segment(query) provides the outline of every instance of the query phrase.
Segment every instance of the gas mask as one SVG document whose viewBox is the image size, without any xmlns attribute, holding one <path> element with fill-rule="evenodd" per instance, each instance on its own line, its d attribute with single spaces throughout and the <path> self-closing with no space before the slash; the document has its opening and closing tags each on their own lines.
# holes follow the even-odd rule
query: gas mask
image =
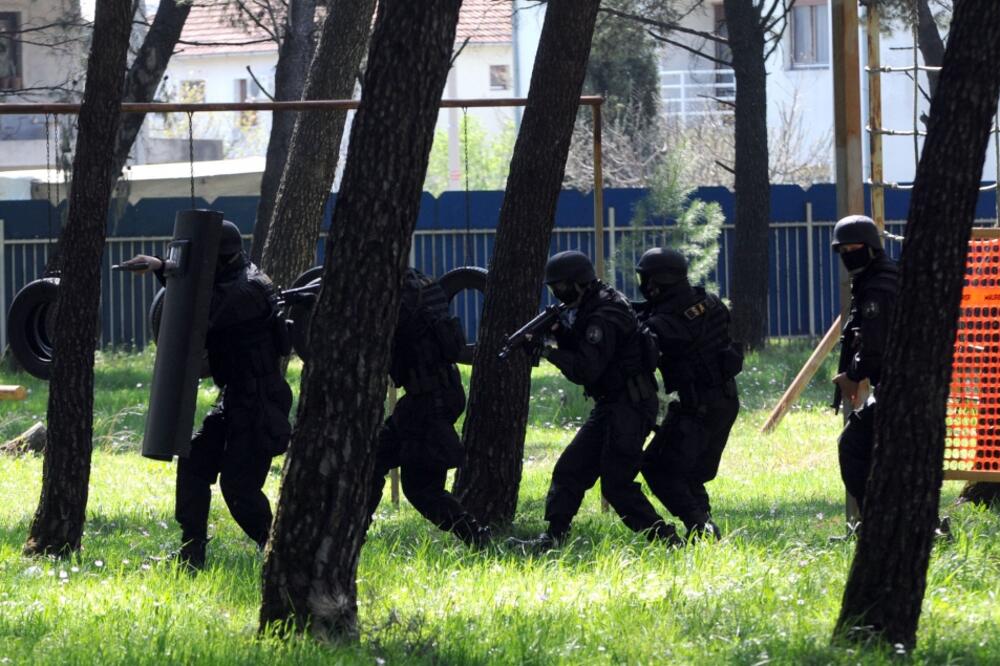
<svg viewBox="0 0 1000 666">
<path fill-rule="evenodd" d="M 855 275 L 861 272 L 870 264 L 874 257 L 874 252 L 868 245 L 854 250 L 844 252 L 840 252 L 841 259 L 849 275 Z"/>
</svg>

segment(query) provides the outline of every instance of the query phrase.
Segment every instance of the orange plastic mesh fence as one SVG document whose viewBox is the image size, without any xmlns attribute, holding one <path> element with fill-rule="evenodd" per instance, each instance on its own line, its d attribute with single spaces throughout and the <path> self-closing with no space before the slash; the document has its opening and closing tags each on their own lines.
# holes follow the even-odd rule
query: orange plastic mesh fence
<svg viewBox="0 0 1000 666">
<path fill-rule="evenodd" d="M 954 353 L 947 419 L 944 464 L 945 478 L 958 479 L 1000 480 L 1000 239 L 970 240 L 960 318 Z"/>
</svg>

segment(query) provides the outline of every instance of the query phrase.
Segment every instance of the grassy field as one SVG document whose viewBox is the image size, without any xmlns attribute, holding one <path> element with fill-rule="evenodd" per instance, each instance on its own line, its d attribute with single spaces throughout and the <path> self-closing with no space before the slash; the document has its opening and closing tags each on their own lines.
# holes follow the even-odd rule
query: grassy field
<svg viewBox="0 0 1000 666">
<path fill-rule="evenodd" d="M 499 548 L 474 553 L 425 522 L 404 502 L 399 509 L 384 501 L 362 556 L 359 574 L 362 639 L 359 646 L 332 648 L 306 640 L 282 641 L 255 636 L 261 559 L 230 518 L 218 496 L 213 506 L 208 570 L 192 578 L 164 559 L 178 541 L 172 517 L 174 466 L 143 459 L 136 453 L 141 436 L 152 355 L 104 355 L 98 366 L 96 446 L 84 551 L 72 560 L 24 559 L 19 552 L 40 490 L 41 458 L 0 458 L 0 663 L 119 664 L 206 663 L 725 663 L 754 664 L 889 663 L 893 655 L 831 648 L 828 643 L 854 546 L 827 540 L 843 530 L 842 490 L 837 472 L 835 446 L 839 420 L 827 411 L 829 366 L 772 437 L 757 434 L 768 410 L 809 351 L 803 345 L 781 344 L 750 360 L 740 382 L 746 409 L 737 423 L 718 479 L 710 486 L 725 541 L 669 552 L 632 535 L 612 514 L 601 514 L 597 492 L 589 493 L 568 546 L 539 558 L 524 558 Z M 957 538 L 935 549 L 917 650 L 906 663 L 1000 664 L 998 584 L 1000 577 L 1000 517 L 977 508 L 949 508 Z M 530 534 L 542 528 L 543 500 L 552 464 L 587 408 L 580 392 L 543 365 L 536 374 L 517 533 Z M 0 383 L 28 383 L 32 395 L 24 403 L 0 403 L 0 440 L 18 434 L 46 412 L 46 387 L 42 383 L 0 374 Z M 266 488 L 275 498 L 280 470 L 276 465 Z M 206 384 L 200 406 L 207 410 L 214 393 Z M 959 488 L 949 483 L 944 502 L 950 504 Z"/>
</svg>

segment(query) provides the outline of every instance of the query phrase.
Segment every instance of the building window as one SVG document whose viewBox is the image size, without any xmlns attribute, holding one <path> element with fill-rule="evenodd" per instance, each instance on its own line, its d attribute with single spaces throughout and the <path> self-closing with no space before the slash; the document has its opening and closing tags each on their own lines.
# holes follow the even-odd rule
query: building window
<svg viewBox="0 0 1000 666">
<path fill-rule="evenodd" d="M 178 101 L 182 103 L 202 103 L 206 101 L 205 88 L 205 80 L 184 80 L 180 82 L 178 90 Z"/>
<path fill-rule="evenodd" d="M 797 0 L 791 11 L 791 66 L 829 66 L 829 15 L 827 0 Z"/>
<path fill-rule="evenodd" d="M 491 65 L 489 68 L 490 86 L 490 90 L 507 90 L 511 89 L 511 69 L 509 65 Z"/>
<path fill-rule="evenodd" d="M 253 78 L 247 79 L 235 79 L 235 102 L 249 102 L 261 100 L 264 96 L 257 82 Z"/>
<path fill-rule="evenodd" d="M 0 12 L 0 90 L 14 90 L 22 87 L 22 74 L 19 44 L 17 37 L 20 29 L 20 14 L 16 12 Z"/>
</svg>

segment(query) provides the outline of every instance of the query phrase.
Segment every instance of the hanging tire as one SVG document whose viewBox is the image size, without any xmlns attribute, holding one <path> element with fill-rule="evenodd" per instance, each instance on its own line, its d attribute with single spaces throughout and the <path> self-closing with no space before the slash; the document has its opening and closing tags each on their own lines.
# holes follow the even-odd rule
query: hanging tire
<svg viewBox="0 0 1000 666">
<path fill-rule="evenodd" d="M 304 286 L 322 277 L 323 266 L 314 266 L 301 273 L 293 282 L 290 288 L 296 288 Z"/>
<path fill-rule="evenodd" d="M 59 277 L 46 277 L 34 281 L 26 285 L 15 295 L 8 313 L 8 338 L 12 353 L 19 364 L 31 375 L 47 381 L 51 376 L 59 281 Z"/>
<path fill-rule="evenodd" d="M 301 303 L 290 306 L 286 314 L 286 318 L 292 321 L 291 329 L 292 347 L 296 354 L 304 361 L 308 360 L 307 336 L 312 314 L 313 306 Z M 296 280 L 293 287 L 302 287 L 312 284 L 321 284 L 321 277 L 317 276 L 312 280 L 300 283 L 299 280 L 316 269 L 310 269 Z"/>
<path fill-rule="evenodd" d="M 156 293 L 150 305 L 148 315 L 148 320 L 151 336 L 154 343 L 158 341 L 158 334 L 162 316 L 163 305 L 166 289 L 162 286 Z M 206 378 L 211 377 L 211 372 L 206 350 L 203 354 L 201 377 Z"/>
<path fill-rule="evenodd" d="M 469 266 L 456 268 L 443 274 L 438 281 L 448 298 L 450 303 L 458 293 L 468 290 L 473 290 L 485 294 L 488 272 L 485 268 Z M 475 344 L 469 343 L 463 351 L 458 362 L 467 365 L 471 365 L 475 350 Z"/>
</svg>

